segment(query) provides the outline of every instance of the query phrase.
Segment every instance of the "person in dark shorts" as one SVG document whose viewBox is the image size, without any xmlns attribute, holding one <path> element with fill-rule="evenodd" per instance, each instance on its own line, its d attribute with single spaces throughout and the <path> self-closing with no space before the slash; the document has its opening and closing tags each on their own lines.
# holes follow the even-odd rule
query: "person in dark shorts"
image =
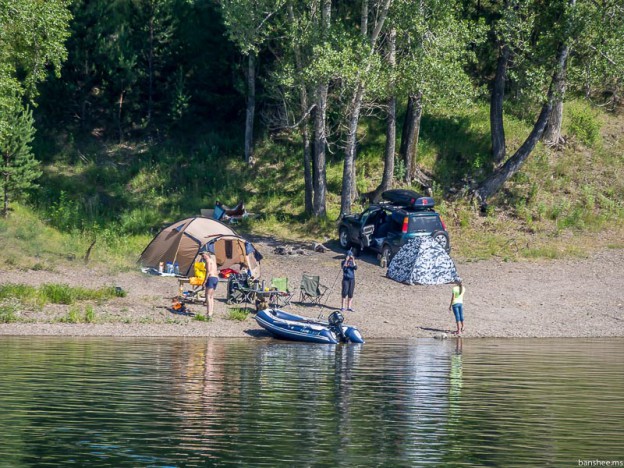
<svg viewBox="0 0 624 468">
<path fill-rule="evenodd" d="M 342 304 L 341 311 L 344 311 L 346 305 L 346 310 L 353 311 L 352 306 L 352 302 L 354 293 L 355 281 L 355 270 L 358 268 L 352 251 L 350 249 L 347 253 L 346 258 L 340 263 L 343 271 L 342 290 Z"/>
<path fill-rule="evenodd" d="M 215 256 L 208 252 L 203 252 L 202 257 L 206 265 L 206 279 L 205 284 L 206 294 L 207 316 L 212 318 L 214 311 L 214 293 L 218 284 L 218 270 Z"/>
</svg>

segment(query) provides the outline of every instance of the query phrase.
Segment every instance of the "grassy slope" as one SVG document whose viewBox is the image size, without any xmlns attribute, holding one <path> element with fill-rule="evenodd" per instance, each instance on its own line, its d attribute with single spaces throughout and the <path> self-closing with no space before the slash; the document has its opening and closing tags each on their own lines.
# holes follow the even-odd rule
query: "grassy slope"
<svg viewBox="0 0 624 468">
<path fill-rule="evenodd" d="M 217 199 L 231 205 L 243 199 L 249 210 L 262 216 L 244 224 L 238 230 L 293 240 L 321 240 L 335 237 L 335 222 L 339 212 L 339 194 L 342 169 L 339 151 L 328 164 L 328 219 L 319 221 L 301 216 L 303 209 L 303 181 L 299 147 L 294 141 L 266 139 L 257 146 L 258 165 L 250 170 L 235 156 L 237 143 L 216 135 L 204 135 L 185 148 L 171 143 L 154 147 L 132 146 L 66 145 L 46 171 L 34 209 L 17 205 L 10 219 L 0 222 L 0 260 L 10 265 L 29 268 L 50 268 L 60 263 L 81 261 L 93 239 L 98 239 L 89 259 L 116 269 L 134 268 L 133 262 L 160 225 L 198 213 L 201 208 L 212 207 Z M 493 210 L 483 217 L 467 200 L 448 196 L 451 192 L 461 195 L 472 181 L 484 176 L 488 162 L 489 130 L 488 109 L 483 106 L 447 115 L 443 112 L 425 115 L 419 148 L 421 165 L 435 176 L 435 196 L 452 237 L 453 254 L 469 260 L 495 256 L 508 259 L 561 257 L 583 255 L 591 248 L 624 248 L 624 226 L 624 117 L 597 113 L 579 102 L 567 105 L 563 133 L 572 135 L 563 151 L 553 151 L 539 144 L 523 169 L 492 202 Z M 380 122 L 372 119 L 362 124 L 362 141 L 357 163 L 357 184 L 361 193 L 373 189 L 381 178 L 384 137 Z M 506 128 L 509 154 L 520 145 L 530 129 L 529 124 L 506 115 Z M 601 122 L 600 139 L 586 137 L 577 115 Z"/>
</svg>

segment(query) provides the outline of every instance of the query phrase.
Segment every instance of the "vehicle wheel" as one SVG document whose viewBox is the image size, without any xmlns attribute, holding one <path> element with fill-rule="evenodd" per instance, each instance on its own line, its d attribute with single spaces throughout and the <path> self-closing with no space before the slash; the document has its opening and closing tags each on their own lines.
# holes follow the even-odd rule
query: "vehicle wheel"
<svg viewBox="0 0 624 468">
<path fill-rule="evenodd" d="M 339 241 L 340 245 L 343 249 L 347 249 L 351 246 L 351 242 L 350 242 L 347 228 L 343 227 L 339 229 Z"/>
<path fill-rule="evenodd" d="M 447 234 L 445 232 L 441 231 L 437 231 L 433 233 L 432 232 L 432 236 L 448 253 L 450 250 L 449 239 Z"/>
<path fill-rule="evenodd" d="M 391 250 L 389 246 L 388 245 L 384 245 L 380 257 L 380 265 L 383 269 L 384 268 L 388 267 L 391 259 Z"/>
</svg>

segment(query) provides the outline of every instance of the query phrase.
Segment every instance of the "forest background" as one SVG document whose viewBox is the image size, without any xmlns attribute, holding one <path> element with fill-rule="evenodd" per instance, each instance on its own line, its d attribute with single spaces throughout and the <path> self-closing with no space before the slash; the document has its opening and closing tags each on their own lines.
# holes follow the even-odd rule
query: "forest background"
<svg viewBox="0 0 624 468">
<path fill-rule="evenodd" d="M 88 260 L 116 268 L 132 268 L 139 253 L 163 225 L 212 207 L 217 200 L 232 206 L 241 200 L 260 217 L 243 221 L 237 228 L 244 232 L 290 240 L 323 240 L 335 237 L 338 217 L 359 210 L 389 187 L 405 187 L 432 194 L 451 234 L 453 252 L 464 258 L 555 258 L 585 255 L 594 248 L 622 248 L 624 209 L 624 119 L 620 110 L 624 72 L 624 5 L 621 0 L 349 0 L 101 0 L 0 0 L 0 132 L 2 208 L 0 261 L 11 267 L 46 269 L 63 262 Z"/>
</svg>

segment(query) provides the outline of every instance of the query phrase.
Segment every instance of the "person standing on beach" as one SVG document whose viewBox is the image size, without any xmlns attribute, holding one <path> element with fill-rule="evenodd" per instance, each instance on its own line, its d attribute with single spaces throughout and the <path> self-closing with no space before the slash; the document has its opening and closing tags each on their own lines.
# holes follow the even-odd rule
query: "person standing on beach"
<svg viewBox="0 0 624 468">
<path fill-rule="evenodd" d="M 204 284 L 206 293 L 207 317 L 212 318 L 214 311 L 214 293 L 218 284 L 218 270 L 215 256 L 208 252 L 203 252 L 202 257 L 206 265 L 206 279 Z"/>
<path fill-rule="evenodd" d="M 341 311 L 344 311 L 346 306 L 346 310 L 353 311 L 352 306 L 352 302 L 355 284 L 355 270 L 358 268 L 352 251 L 350 250 L 346 253 L 346 258 L 342 261 L 341 266 L 343 271 L 342 290 L 342 304 Z"/>
<path fill-rule="evenodd" d="M 460 278 L 454 282 L 455 285 L 452 289 L 452 293 L 451 302 L 449 306 L 449 311 L 453 311 L 455 317 L 457 330 L 456 331 L 456 335 L 461 335 L 464 329 L 463 304 L 465 289 Z"/>
</svg>

